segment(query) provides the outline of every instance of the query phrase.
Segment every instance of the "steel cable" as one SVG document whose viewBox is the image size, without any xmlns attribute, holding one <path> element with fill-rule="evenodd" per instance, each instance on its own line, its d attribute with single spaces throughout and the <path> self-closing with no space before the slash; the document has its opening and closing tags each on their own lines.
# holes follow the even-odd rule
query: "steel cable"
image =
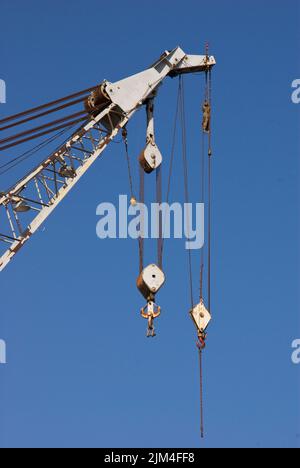
<svg viewBox="0 0 300 468">
<path fill-rule="evenodd" d="M 54 105 L 59 104 L 63 102 L 80 96 L 84 94 L 86 94 L 94 90 L 98 86 L 94 86 L 94 87 L 89 88 L 73 94 L 67 96 L 59 99 L 39 106 L 11 116 L 5 118 L 0 120 L 0 124 L 2 124 L 19 118 L 39 111 L 45 109 Z"/>
</svg>

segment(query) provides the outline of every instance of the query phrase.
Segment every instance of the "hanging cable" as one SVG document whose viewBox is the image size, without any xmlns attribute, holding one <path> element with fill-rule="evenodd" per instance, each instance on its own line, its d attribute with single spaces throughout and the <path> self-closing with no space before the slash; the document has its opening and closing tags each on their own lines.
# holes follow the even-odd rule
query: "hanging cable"
<svg viewBox="0 0 300 468">
<path fill-rule="evenodd" d="M 162 247 L 163 239 L 162 212 L 161 210 L 162 200 L 162 173 L 161 164 L 162 156 L 155 142 L 154 121 L 154 98 L 148 100 L 146 104 L 147 120 L 147 130 L 146 147 L 140 155 L 139 159 L 140 181 L 140 203 L 144 205 L 144 188 L 145 172 L 149 174 L 155 170 L 156 182 L 156 202 L 158 210 L 157 215 L 157 264 L 160 270 L 162 270 L 163 257 L 162 253 L 163 251 Z M 143 269 L 144 245 L 144 234 L 143 230 L 144 218 L 143 207 L 140 214 L 141 218 L 141 235 L 139 238 L 139 256 L 140 274 Z"/>
<path fill-rule="evenodd" d="M 201 158 L 201 203 L 205 204 L 205 172 L 206 168 L 205 161 L 205 154 L 206 150 L 205 139 L 205 123 L 203 118 L 202 127 L 202 135 Z M 205 274 L 204 267 L 204 245 L 201 250 L 200 267 L 200 301 L 203 301 L 204 297 L 203 285 L 204 279 L 204 272 Z M 205 74 L 204 98 L 204 102 L 208 102 L 208 71 L 206 71 Z M 204 108 L 203 111 L 204 113 Z"/>
<path fill-rule="evenodd" d="M 122 137 L 124 142 L 125 148 L 125 152 L 127 164 L 128 174 L 130 189 L 130 194 L 131 198 L 130 202 L 133 207 L 136 203 L 136 199 L 134 195 L 133 185 L 133 181 L 129 154 L 128 143 L 128 134 L 127 129 L 125 126 L 122 131 Z"/>
<path fill-rule="evenodd" d="M 186 134 L 185 111 L 184 84 L 181 75 L 180 78 L 180 112 L 182 132 L 182 150 L 184 171 L 184 180 L 185 202 L 186 206 L 188 206 L 189 200 L 188 177 L 187 151 L 186 148 Z M 197 345 L 199 352 L 200 380 L 200 430 L 201 438 L 205 437 L 204 436 L 204 420 L 203 397 L 203 379 L 202 356 L 202 350 L 204 349 L 205 343 L 203 337 L 198 333 L 198 340 Z M 189 277 L 190 290 L 191 310 L 194 309 L 193 286 L 192 261 L 191 255 L 191 251 L 189 248 L 188 253 Z M 188 212 L 186 209 L 188 237 L 190 237 L 190 221 Z"/>
<path fill-rule="evenodd" d="M 205 145 L 204 132 L 202 132 L 202 140 L 201 161 L 201 202 L 204 206 L 205 198 L 204 200 L 205 192 Z M 200 292 L 199 297 L 200 295 L 200 301 L 203 301 L 203 291 L 204 269 L 204 245 L 201 250 L 200 259 Z"/>
<path fill-rule="evenodd" d="M 144 169 L 139 165 L 140 186 L 139 197 L 139 203 L 141 204 L 142 208 L 141 212 L 140 213 L 140 235 L 138 239 L 139 247 L 139 270 L 140 274 L 142 273 L 144 266 L 144 212 L 143 207 L 145 200 L 145 176 Z"/>
<path fill-rule="evenodd" d="M 211 314 L 211 227 L 212 221 L 211 217 L 212 205 L 212 164 L 211 125 L 211 95 L 212 87 L 211 68 L 208 68 L 205 73 L 205 92 L 203 108 L 202 135 L 202 175 L 205 171 L 204 162 L 204 155 L 205 151 L 204 144 L 205 135 L 207 134 L 208 146 L 208 153 L 207 151 L 208 158 L 207 179 L 208 177 L 207 196 L 208 227 L 207 230 L 207 299 L 208 309 Z M 202 249 L 201 258 L 200 288 L 200 298 L 203 299 L 203 283 L 204 273 L 203 275 L 204 265 L 203 257 L 204 255 L 204 249 Z M 208 56 L 208 45 L 207 47 L 207 58 Z M 202 188 L 202 194 L 204 194 L 203 186 Z"/>
<path fill-rule="evenodd" d="M 162 245 L 162 212 L 160 208 L 161 208 L 162 200 L 162 171 L 161 166 L 159 166 L 156 171 L 156 201 L 158 208 L 159 206 L 158 215 L 158 220 L 157 218 L 158 226 L 158 232 L 157 249 L 158 265 L 161 270 L 163 269 Z"/>
<path fill-rule="evenodd" d="M 208 272 L 207 271 L 208 278 L 208 309 L 211 313 L 211 235 L 212 213 L 212 160 L 211 155 L 209 155 L 208 164 L 208 255 L 207 253 L 208 259 L 207 264 Z"/>
<path fill-rule="evenodd" d="M 204 302 L 204 290 L 203 286 L 205 271 L 205 264 L 204 247 L 201 251 L 200 266 L 200 303 L 194 307 L 193 286 L 192 261 L 191 252 L 192 251 L 188 250 L 188 259 L 191 306 L 190 314 L 197 328 L 197 333 L 198 337 L 197 346 L 199 353 L 200 400 L 200 430 L 201 438 L 204 438 L 204 410 L 203 379 L 203 351 L 206 345 L 206 329 L 211 319 L 210 309 L 211 311 L 211 207 L 212 175 L 211 158 L 212 154 L 211 141 L 211 70 L 208 65 L 205 75 L 205 88 L 203 109 L 202 132 L 201 167 L 201 202 L 204 203 L 206 190 L 205 183 L 205 175 L 206 171 L 205 158 L 205 135 L 208 134 L 208 159 L 207 176 L 208 180 L 207 185 L 208 209 L 208 230 L 207 253 L 207 277 L 208 311 L 205 307 Z M 182 137 L 183 172 L 184 180 L 185 204 L 189 203 L 188 167 L 187 160 L 186 135 L 185 108 L 184 83 L 181 75 L 179 79 L 180 97 L 180 114 Z M 190 235 L 190 223 L 188 211 L 186 211 L 188 236 Z M 207 59 L 209 58 L 207 48 Z"/>
<path fill-rule="evenodd" d="M 180 106 L 179 104 L 180 112 L 181 127 L 182 137 L 182 150 L 183 164 L 184 184 L 185 204 L 186 208 L 187 226 L 187 235 L 190 239 L 190 222 L 188 209 L 189 199 L 188 174 L 187 152 L 186 135 L 185 109 L 184 84 L 183 77 L 180 75 L 179 79 L 180 99 Z M 194 306 L 193 289 L 192 261 L 191 255 L 191 251 L 192 250 L 188 249 L 188 255 L 189 277 L 190 298 L 191 302 L 191 310 Z"/>
<path fill-rule="evenodd" d="M 208 234 L 207 257 L 207 301 L 208 307 L 209 321 L 211 318 L 211 216 L 212 202 L 211 198 L 212 186 L 212 166 L 211 161 L 212 157 L 211 136 L 211 68 L 208 68 L 205 73 L 205 96 L 203 108 L 202 137 L 202 185 L 201 192 L 202 202 L 204 202 L 205 189 L 204 185 L 205 163 L 205 134 L 208 135 L 208 184 L 207 190 L 208 202 Z M 203 351 L 206 345 L 206 332 L 204 330 L 198 334 L 198 341 L 197 345 L 199 352 L 200 393 L 200 426 L 201 438 L 204 438 L 204 413 L 203 402 L 204 398 L 203 393 Z M 204 309 L 203 292 L 204 264 L 204 248 L 202 248 L 201 255 L 200 284 L 200 305 Z M 206 49 L 206 57 L 209 57 L 207 44 Z"/>
<path fill-rule="evenodd" d="M 199 355 L 199 359 L 200 379 L 200 433 L 202 440 L 204 437 L 204 408 L 203 383 L 203 361 L 202 357 L 203 349 L 199 346 L 198 347 Z"/>
<path fill-rule="evenodd" d="M 169 168 L 168 181 L 166 199 L 166 203 L 169 204 L 171 185 L 172 176 L 173 172 L 174 160 L 175 153 L 176 139 L 177 132 L 178 118 L 179 111 L 180 97 L 180 82 L 178 82 L 177 100 L 173 127 L 173 132 L 171 149 L 170 164 Z M 166 220 L 165 220 L 161 245 L 161 256 L 163 256 L 164 244 L 164 239 L 165 226 Z"/>
<path fill-rule="evenodd" d="M 212 216 L 212 143 L 211 122 L 210 126 L 208 138 L 208 309 L 212 314 L 211 309 L 211 238 Z M 211 69 L 209 69 L 208 74 L 208 98 L 210 109 L 212 104 L 211 100 L 212 88 L 212 82 Z"/>
</svg>

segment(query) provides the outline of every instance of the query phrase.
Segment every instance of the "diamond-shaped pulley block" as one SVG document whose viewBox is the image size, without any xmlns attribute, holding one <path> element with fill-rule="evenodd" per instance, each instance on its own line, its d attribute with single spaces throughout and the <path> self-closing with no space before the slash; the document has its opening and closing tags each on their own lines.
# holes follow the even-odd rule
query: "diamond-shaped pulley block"
<svg viewBox="0 0 300 468">
<path fill-rule="evenodd" d="M 210 313 L 206 308 L 203 302 L 201 302 L 193 308 L 190 313 L 195 325 L 199 332 L 204 332 L 208 326 L 212 318 Z"/>
</svg>

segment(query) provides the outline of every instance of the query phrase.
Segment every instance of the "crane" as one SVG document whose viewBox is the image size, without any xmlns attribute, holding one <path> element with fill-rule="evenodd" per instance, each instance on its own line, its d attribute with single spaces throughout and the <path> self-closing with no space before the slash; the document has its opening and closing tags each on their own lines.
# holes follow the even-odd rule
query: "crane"
<svg viewBox="0 0 300 468">
<path fill-rule="evenodd" d="M 140 169 L 140 202 L 143 203 L 144 193 L 144 175 L 156 171 L 157 194 L 161 194 L 161 179 L 160 168 L 162 161 L 162 156 L 156 144 L 154 132 L 154 100 L 160 86 L 165 78 L 178 76 L 181 88 L 181 75 L 199 72 L 206 72 L 206 90 L 203 108 L 203 116 L 202 131 L 209 135 L 209 175 L 211 158 L 210 99 L 210 75 L 212 67 L 216 64 L 215 58 L 208 53 L 208 46 L 204 55 L 188 55 L 179 46 L 172 50 L 166 50 L 153 65 L 143 71 L 113 83 L 105 80 L 97 86 L 28 111 L 0 120 L 0 124 L 5 124 L 1 131 L 84 101 L 84 110 L 42 126 L 0 140 L 0 151 L 66 127 L 70 128 L 81 121 L 80 126 L 70 137 L 33 169 L 7 190 L 0 192 L 0 270 L 1 272 L 27 242 L 96 160 L 101 157 L 105 150 L 121 131 L 124 140 L 129 164 L 126 125 L 134 115 L 142 106 L 146 106 L 147 122 L 147 131 L 146 146 L 139 157 Z M 141 235 L 139 240 L 140 260 L 140 270 L 136 285 L 147 301 L 147 305 L 141 309 L 141 314 L 148 322 L 147 337 L 155 337 L 154 319 L 160 315 L 160 307 L 155 304 L 155 295 L 165 283 L 165 276 L 162 270 L 162 247 L 158 241 L 158 264 L 143 265 L 143 240 Z M 200 364 L 201 433 L 203 437 L 202 352 L 205 346 L 206 330 L 211 319 L 210 306 L 210 239 L 208 241 L 208 308 L 205 307 L 203 296 L 203 270 L 204 262 L 202 248 L 200 302 L 195 306 L 191 286 L 191 304 L 190 315 L 197 329 Z M 54 110 L 44 110 L 51 105 L 59 105 Z M 184 100 L 181 96 L 182 118 L 183 114 Z M 23 118 L 17 123 L 10 123 L 17 118 Z M 137 203 L 132 193 L 131 204 Z M 190 264 L 190 283 L 192 286 L 191 262 Z M 186 155 L 183 150 L 184 164 L 186 164 Z M 183 124 L 183 141 L 186 135 Z M 183 174 L 187 179 L 187 167 Z M 76 99 L 68 103 L 64 102 L 69 99 Z M 37 115 L 28 117 L 32 112 Z M 55 128 L 47 129 L 58 124 Z M 188 193 L 186 189 L 186 202 Z"/>
<path fill-rule="evenodd" d="M 183 74 L 207 71 L 216 64 L 215 57 L 206 55 L 187 55 L 179 46 L 170 51 L 165 51 L 157 61 L 147 69 L 134 75 L 113 83 L 105 80 L 91 92 L 84 105 L 91 115 L 89 121 L 74 132 L 68 140 L 10 188 L 0 193 L 0 205 L 1 227 L 0 238 L 2 249 L 0 253 L 0 271 L 2 271 L 54 210 L 85 173 L 104 152 L 110 143 L 126 125 L 140 107 L 147 104 L 151 98 L 155 96 L 160 85 L 167 76 L 174 77 Z"/>
</svg>

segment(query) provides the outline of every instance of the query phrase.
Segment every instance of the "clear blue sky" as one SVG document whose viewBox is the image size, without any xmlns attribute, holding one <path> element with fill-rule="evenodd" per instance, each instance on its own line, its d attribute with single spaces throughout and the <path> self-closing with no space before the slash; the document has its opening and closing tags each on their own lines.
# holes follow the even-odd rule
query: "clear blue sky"
<svg viewBox="0 0 300 468">
<path fill-rule="evenodd" d="M 205 403 L 206 439 L 199 443 L 199 385 L 195 333 L 187 314 L 189 306 L 186 258 L 181 241 L 169 241 L 166 247 L 166 285 L 158 298 L 164 312 L 158 324 L 158 338 L 154 341 L 145 339 L 145 323 L 139 318 L 139 308 L 144 302 L 134 286 L 138 267 L 137 246 L 133 240 L 100 241 L 95 234 L 97 204 L 103 201 L 116 201 L 119 193 L 128 192 L 126 168 L 122 145 L 113 145 L 89 172 L 47 222 L 45 230 L 38 233 L 1 275 L 0 338 L 5 339 L 8 347 L 8 364 L 0 367 L 0 447 L 168 447 L 296 447 L 300 445 L 299 368 L 291 363 L 291 341 L 300 337 L 298 284 L 299 146 L 299 107 L 291 103 L 291 81 L 300 77 L 299 54 L 299 1 L 268 0 L 152 1 L 41 1 L 2 0 L 0 7 L 0 78 L 7 82 L 7 104 L 0 106 L 1 117 L 101 82 L 104 78 L 113 81 L 145 69 L 165 50 L 180 45 L 187 53 L 201 53 L 207 39 L 218 62 L 213 75 L 214 141 L 213 321 L 205 359 Z M 201 77 L 186 77 L 188 117 L 188 153 L 193 201 L 198 197 L 199 172 Z M 160 93 L 157 105 L 157 138 L 165 159 L 169 158 L 177 81 L 167 80 Z M 144 140 L 143 118 L 138 117 L 130 126 L 130 145 L 133 158 L 138 155 Z M 171 199 L 182 199 L 183 189 L 179 166 L 176 170 Z M 150 246 L 147 251 L 149 262 L 153 259 Z"/>
</svg>

